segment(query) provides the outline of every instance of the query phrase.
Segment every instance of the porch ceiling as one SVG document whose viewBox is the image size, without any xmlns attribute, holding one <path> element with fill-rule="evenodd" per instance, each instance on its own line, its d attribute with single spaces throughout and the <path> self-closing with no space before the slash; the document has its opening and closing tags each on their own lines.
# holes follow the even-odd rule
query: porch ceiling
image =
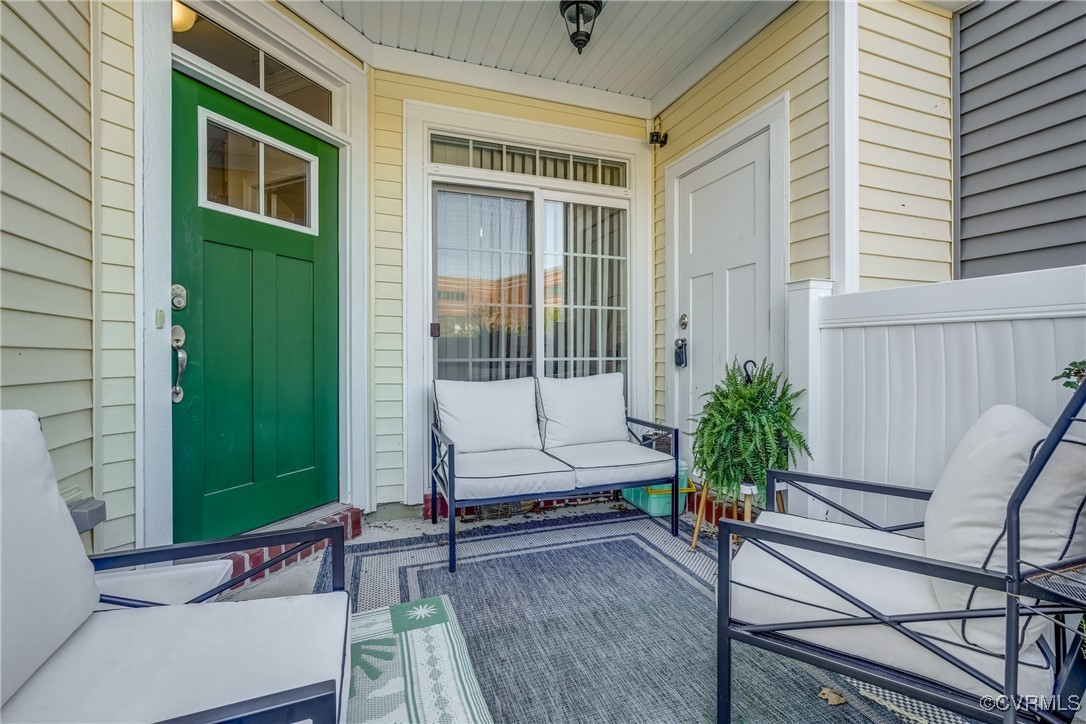
<svg viewBox="0 0 1086 724">
<path fill-rule="evenodd" d="M 374 44 L 644 99 L 661 99 L 678 82 L 688 87 L 705 72 L 690 80 L 692 68 L 700 67 L 706 57 L 712 58 L 730 30 L 750 31 L 746 28 L 755 22 L 759 28 L 788 6 L 790 1 L 718 0 L 695 2 L 684 0 L 613 0 L 606 2 L 597 22 L 590 42 L 580 57 L 570 42 L 556 0 L 429 0 L 421 1 L 373 0 L 321 0 L 324 4 Z"/>
</svg>

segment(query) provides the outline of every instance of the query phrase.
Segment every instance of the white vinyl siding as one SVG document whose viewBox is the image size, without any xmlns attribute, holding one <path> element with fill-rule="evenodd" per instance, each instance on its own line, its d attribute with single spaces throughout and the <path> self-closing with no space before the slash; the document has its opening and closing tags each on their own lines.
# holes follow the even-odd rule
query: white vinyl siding
<svg viewBox="0 0 1086 724">
<path fill-rule="evenodd" d="M 93 348 L 94 291 L 92 186 L 91 9 L 88 2 L 5 2 L 0 3 L 0 36 L 2 40 L 0 107 L 0 175 L 3 181 L 0 190 L 0 404 L 4 409 L 27 408 L 39 414 L 58 478 L 61 494 L 70 501 L 93 493 Z"/>
<path fill-rule="evenodd" d="M 732 126 L 785 92 L 789 93 L 790 171 L 790 280 L 829 277 L 829 130 L 828 89 L 829 40 L 828 5 L 824 2 L 800 2 L 793 5 L 663 111 L 660 116 L 660 128 L 669 133 L 669 144 L 656 150 L 654 198 L 655 216 L 654 294 L 656 306 L 654 400 L 657 419 L 664 419 L 666 402 L 668 323 L 664 318 L 667 289 L 664 174 L 666 166 Z"/>
<path fill-rule="evenodd" d="M 924 282 L 944 281 L 951 279 L 952 235 L 951 13 L 931 5 L 894 0 L 890 2 L 862 2 L 859 7 L 860 259 L 860 289 L 867 290 Z"/>
</svg>

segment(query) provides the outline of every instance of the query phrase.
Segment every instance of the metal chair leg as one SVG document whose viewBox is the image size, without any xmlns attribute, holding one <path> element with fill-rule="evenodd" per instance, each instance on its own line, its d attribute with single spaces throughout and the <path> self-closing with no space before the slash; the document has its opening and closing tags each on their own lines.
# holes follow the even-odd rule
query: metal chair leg
<svg viewBox="0 0 1086 724">
<path fill-rule="evenodd" d="M 731 686 L 732 682 L 731 661 L 730 614 L 730 582 L 731 548 L 729 535 L 721 535 L 718 541 L 717 618 L 717 681 L 716 720 L 718 724 L 731 724 Z"/>
<path fill-rule="evenodd" d="M 454 499 L 447 500 L 448 510 L 448 537 L 449 559 L 449 572 L 455 572 L 456 568 L 456 511 Z"/>
<path fill-rule="evenodd" d="M 437 489 L 436 479 L 431 475 L 431 524 L 437 524 L 438 520 L 438 511 L 439 499 Z"/>
<path fill-rule="evenodd" d="M 676 475 L 672 482 L 671 495 L 672 510 L 671 511 L 671 536 L 678 536 L 678 517 L 679 519 L 678 502 L 679 497 L 678 488 L 678 479 Z"/>
</svg>

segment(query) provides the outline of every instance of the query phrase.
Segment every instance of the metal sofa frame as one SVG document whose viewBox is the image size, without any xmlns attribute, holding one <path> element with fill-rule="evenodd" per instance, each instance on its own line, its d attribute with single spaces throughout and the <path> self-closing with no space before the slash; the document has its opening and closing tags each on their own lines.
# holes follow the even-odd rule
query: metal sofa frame
<svg viewBox="0 0 1086 724">
<path fill-rule="evenodd" d="M 678 536 L 678 429 L 627 416 L 627 425 L 633 425 L 657 431 L 670 438 L 670 447 L 675 467 L 671 478 L 613 484 L 602 486 L 552 492 L 539 492 L 510 496 L 479 499 L 457 500 L 456 495 L 455 444 L 442 432 L 436 423 L 431 424 L 431 522 L 435 525 L 438 521 L 438 493 L 446 500 L 448 508 L 448 530 L 449 572 L 456 572 L 456 512 L 464 507 L 516 502 L 527 500 L 554 500 L 614 491 L 626 488 L 671 483 L 671 535 Z M 641 446 L 650 446 L 657 438 L 642 441 Z M 631 437 L 638 437 L 630 430 Z"/>
<path fill-rule="evenodd" d="M 338 523 L 322 526 L 243 535 L 219 540 L 192 542 L 89 556 L 96 571 L 214 556 L 250 549 L 281 545 L 293 547 L 188 600 L 185 605 L 202 603 L 283 561 L 322 540 L 329 540 L 332 559 L 332 591 L 345 591 L 344 562 L 344 530 Z M 182 722 L 189 724 L 219 722 L 235 722 L 247 724 L 283 724 L 308 719 L 314 722 L 333 722 L 338 720 L 338 701 L 335 680 L 327 680 L 168 720 L 171 724 Z M 166 605 L 158 602 L 102 594 L 101 603 L 134 608 Z"/>
<path fill-rule="evenodd" d="M 1086 422 L 1080 415 L 1086 400 L 1085 384 L 1073 396 L 1038 449 L 1009 500 L 1006 520 L 1007 574 L 995 571 L 767 527 L 721 520 L 718 566 L 717 721 L 731 724 L 731 643 L 738 641 L 846 675 L 987 722 L 1039 721 L 1048 724 L 1065 724 L 1072 719 L 1074 706 L 1086 688 L 1086 656 L 1081 632 L 1065 624 L 1067 616 L 1086 613 L 1086 556 L 1057 562 L 1029 562 L 1021 559 L 1020 511 L 1027 494 L 1074 422 Z M 948 580 L 1007 593 L 1005 607 L 964 611 L 936 611 L 905 615 L 887 615 L 835 585 L 769 545 L 778 544 Z M 734 534 L 822 586 L 868 615 L 861 617 L 753 625 L 731 619 L 731 571 L 730 540 Z M 1006 697 L 996 705 L 975 695 L 865 659 L 782 635 L 790 631 L 837 628 L 860 625 L 886 625 Z M 909 622 L 1005 617 L 1005 640 L 1013 643 L 1006 647 L 1004 682 L 998 682 L 905 626 Z M 1017 696 L 1019 662 L 1018 633 L 1022 613 L 1049 617 L 1055 624 L 1054 651 L 1046 650 L 1055 668 L 1054 692 L 1050 701 L 1031 701 Z M 809 484 L 927 501 L 931 491 L 773 469 L 767 474 L 766 509 L 773 511 L 777 483 L 782 482 L 870 528 L 891 533 L 924 527 L 922 522 L 882 527 L 809 488 Z"/>
</svg>

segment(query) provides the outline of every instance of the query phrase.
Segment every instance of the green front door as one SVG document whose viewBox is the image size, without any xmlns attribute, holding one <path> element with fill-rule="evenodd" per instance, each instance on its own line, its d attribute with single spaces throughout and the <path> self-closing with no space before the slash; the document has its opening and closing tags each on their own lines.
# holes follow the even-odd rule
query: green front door
<svg viewBox="0 0 1086 724">
<path fill-rule="evenodd" d="M 219 537 L 250 530 L 335 500 L 338 490 L 337 357 L 338 151 L 332 146 L 175 71 L 173 78 L 173 206 L 172 272 L 174 284 L 184 287 L 184 308 L 172 310 L 172 323 L 183 330 L 182 350 L 187 359 L 173 408 L 174 538 L 177 542 Z M 174 379 L 181 354 L 175 352 Z"/>
</svg>

